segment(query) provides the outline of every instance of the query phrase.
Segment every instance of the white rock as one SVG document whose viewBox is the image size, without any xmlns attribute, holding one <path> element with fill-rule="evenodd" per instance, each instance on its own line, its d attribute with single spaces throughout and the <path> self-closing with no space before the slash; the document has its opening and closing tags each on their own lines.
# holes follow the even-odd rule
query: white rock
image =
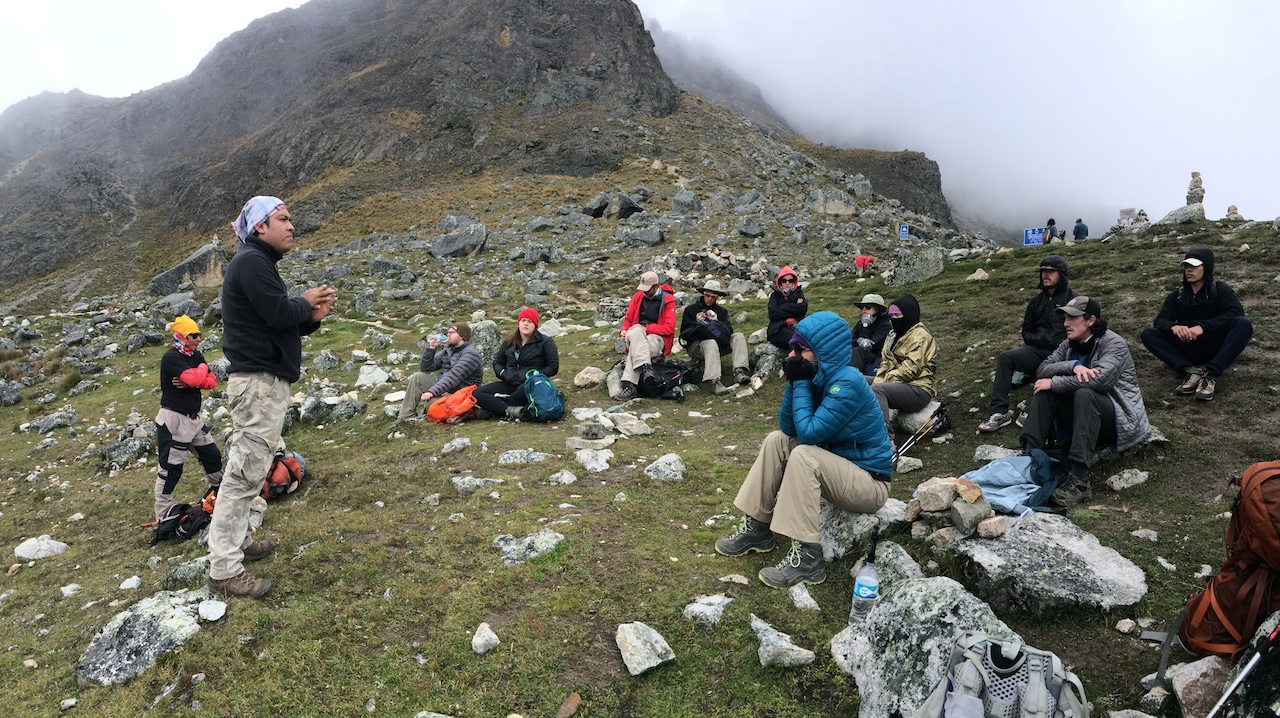
<svg viewBox="0 0 1280 718">
<path fill-rule="evenodd" d="M 692 603 L 686 605 L 683 612 L 683 617 L 687 620 L 694 621 L 707 626 L 713 626 L 718 624 L 726 607 L 734 600 L 722 593 L 713 595 L 697 597 Z"/>
<path fill-rule="evenodd" d="M 1125 619 L 1119 620 L 1115 626 L 1115 630 L 1124 634 L 1132 634 L 1137 627 L 1136 623 L 1133 619 Z"/>
<path fill-rule="evenodd" d="M 226 603 L 222 601 L 214 599 L 210 599 L 201 602 L 198 608 L 198 612 L 201 619 L 210 622 L 217 621 L 225 615 L 227 607 Z"/>
<path fill-rule="evenodd" d="M 656 631 L 642 622 L 619 624 L 615 639 L 629 673 L 633 676 L 639 675 L 663 663 L 674 660 L 675 654 L 662 636 Z"/>
<path fill-rule="evenodd" d="M 398 391 L 387 394 L 383 398 L 386 403 L 397 403 L 402 402 L 407 393 L 403 390 Z"/>
<path fill-rule="evenodd" d="M 124 590 L 133 590 L 139 588 L 141 584 L 141 580 L 140 577 L 135 575 L 119 584 L 119 589 Z"/>
<path fill-rule="evenodd" d="M 576 460 L 586 469 L 588 473 L 599 473 L 607 470 L 609 466 L 608 462 L 615 456 L 611 449 L 594 450 L 588 449 L 577 450 L 575 456 Z"/>
<path fill-rule="evenodd" d="M 813 599 L 804 583 L 801 583 L 791 587 L 788 591 L 788 595 L 795 607 L 802 610 L 813 611 L 817 612 L 821 610 L 817 602 Z"/>
<path fill-rule="evenodd" d="M 1150 529 L 1140 529 L 1130 532 L 1130 535 L 1142 539 L 1148 540 L 1152 542 L 1158 542 L 1158 532 Z"/>
<path fill-rule="evenodd" d="M 81 590 L 81 586 L 75 583 L 71 583 L 60 588 L 61 593 L 63 597 L 70 597 L 76 595 Z"/>
<path fill-rule="evenodd" d="M 740 574 L 728 574 L 730 575 L 723 576 L 718 579 L 721 582 L 730 582 L 742 585 L 749 585 L 750 583 L 748 578 Z"/>
<path fill-rule="evenodd" d="M 481 622 L 476 630 L 472 640 L 472 650 L 477 654 L 482 655 L 500 644 L 500 639 L 492 630 L 487 622 Z"/>
<path fill-rule="evenodd" d="M 750 624 L 759 641 L 758 656 L 762 667 L 780 666 L 787 667 L 796 667 L 812 663 L 816 657 L 813 651 L 794 645 L 789 635 L 776 630 L 753 613 L 750 616 Z"/>
<path fill-rule="evenodd" d="M 548 477 L 547 482 L 553 485 L 569 485 L 573 484 L 577 481 L 577 477 L 572 473 L 567 470 L 560 470 Z"/>
<path fill-rule="evenodd" d="M 67 544 L 54 540 L 48 535 L 42 535 L 37 538 L 28 539 L 17 546 L 14 551 L 16 557 L 25 560 L 36 560 L 59 555 L 65 552 L 69 548 Z"/>
<path fill-rule="evenodd" d="M 905 474 L 923 468 L 923 461 L 917 458 L 908 456 L 903 456 L 898 459 L 896 468 L 898 473 Z"/>
</svg>

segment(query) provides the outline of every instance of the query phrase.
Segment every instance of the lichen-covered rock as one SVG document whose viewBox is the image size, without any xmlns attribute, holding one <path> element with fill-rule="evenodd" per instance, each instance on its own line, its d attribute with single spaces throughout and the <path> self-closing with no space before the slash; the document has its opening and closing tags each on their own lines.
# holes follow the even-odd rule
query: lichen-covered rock
<svg viewBox="0 0 1280 718">
<path fill-rule="evenodd" d="M 140 675 L 154 665 L 158 657 L 176 649 L 199 631 L 197 616 L 197 604 L 207 597 L 207 592 L 162 591 L 139 602 L 112 617 L 94 636 L 76 666 L 76 675 L 79 681 L 96 683 L 106 686 L 122 683 Z"/>
<path fill-rule="evenodd" d="M 37 417 L 29 422 L 26 431 L 33 431 L 40 434 L 46 434 L 58 428 L 71 427 L 77 420 L 77 415 L 73 408 L 67 406 L 62 409 L 49 414 Z"/>
<path fill-rule="evenodd" d="M 521 564 L 551 551 L 564 539 L 563 535 L 548 528 L 544 528 L 536 533 L 518 539 L 509 534 L 500 535 L 493 541 L 493 547 L 500 550 L 503 563 L 507 565 Z"/>
<path fill-rule="evenodd" d="M 149 456 L 153 450 L 153 445 L 150 437 L 139 437 L 131 436 L 123 440 L 105 445 L 101 450 L 102 464 L 105 469 L 121 469 L 141 458 Z"/>
<path fill-rule="evenodd" d="M 674 453 L 670 453 L 662 456 L 647 466 L 644 471 L 647 476 L 663 481 L 672 482 L 678 482 L 683 480 L 686 468 L 680 456 Z"/>
<path fill-rule="evenodd" d="M 599 386 L 604 383 L 606 375 L 604 371 L 596 367 L 589 366 L 581 370 L 574 378 L 574 385 L 579 388 L 594 388 Z"/>
<path fill-rule="evenodd" d="M 780 666 L 785 667 L 796 667 L 812 663 L 817 658 L 813 651 L 795 645 L 788 634 L 780 632 L 752 613 L 750 617 L 750 624 L 759 641 L 758 656 L 762 667 Z"/>
<path fill-rule="evenodd" d="M 713 626 L 719 623 L 724 610 L 734 599 L 729 597 L 724 593 L 699 597 L 685 607 L 682 615 L 687 620 L 693 621 L 708 626 Z"/>
<path fill-rule="evenodd" d="M 615 639 L 625 665 L 632 676 L 637 676 L 663 663 L 674 660 L 675 654 L 662 636 L 655 630 L 642 622 L 620 624 L 616 632 Z"/>
<path fill-rule="evenodd" d="M 917 248 L 908 252 L 905 257 L 900 258 L 897 265 L 885 280 L 886 286 L 900 286 L 924 281 L 942 273 L 945 265 L 945 256 L 941 248 L 934 246 L 927 246 Z"/>
<path fill-rule="evenodd" d="M 825 505 L 821 510 L 819 518 L 819 541 L 822 547 L 825 560 L 830 562 L 842 557 L 853 548 L 866 542 L 874 529 L 879 528 L 882 533 L 892 532 L 905 524 L 905 503 L 897 499 L 890 498 L 875 514 L 863 514 L 849 512 L 830 504 Z"/>
<path fill-rule="evenodd" d="M 962 539 L 956 543 L 956 552 L 965 558 L 962 569 L 973 591 L 1000 610 L 1046 615 L 1062 608 L 1091 607 L 1104 610 L 1136 604 L 1147 592 L 1145 575 L 1141 569 L 1113 549 L 1101 545 L 1096 538 L 1061 516 L 1038 513 L 1021 519 L 1016 530 L 994 539 Z"/>
<path fill-rule="evenodd" d="M 196 589 L 205 584 L 208 576 L 209 564 L 209 556 L 206 554 L 174 567 L 167 571 L 160 584 L 161 589 L 171 591 L 182 589 Z"/>
<path fill-rule="evenodd" d="M 1205 718 L 1222 695 L 1232 664 L 1221 656 L 1210 656 L 1181 666 L 1176 670 L 1170 671 L 1170 679 L 1174 695 L 1180 704 L 1184 718 Z"/>
<path fill-rule="evenodd" d="M 450 480 L 458 494 L 470 494 L 477 490 L 485 487 L 504 483 L 504 479 L 486 478 L 482 478 L 470 476 L 454 476 Z"/>
</svg>

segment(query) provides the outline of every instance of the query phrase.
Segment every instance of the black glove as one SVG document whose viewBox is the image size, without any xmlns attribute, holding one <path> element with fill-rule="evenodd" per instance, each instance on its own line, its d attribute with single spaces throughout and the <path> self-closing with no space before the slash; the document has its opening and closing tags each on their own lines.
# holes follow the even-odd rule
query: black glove
<svg viewBox="0 0 1280 718">
<path fill-rule="evenodd" d="M 816 375 L 818 371 L 818 364 L 807 360 L 799 356 L 787 356 L 783 362 L 783 373 L 788 381 L 793 382 L 800 380 L 812 380 Z"/>
</svg>

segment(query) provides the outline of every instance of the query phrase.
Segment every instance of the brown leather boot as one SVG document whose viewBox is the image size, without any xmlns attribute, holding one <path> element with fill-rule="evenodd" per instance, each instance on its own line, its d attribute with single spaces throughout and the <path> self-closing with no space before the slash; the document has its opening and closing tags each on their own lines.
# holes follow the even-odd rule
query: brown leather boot
<svg viewBox="0 0 1280 718">
<path fill-rule="evenodd" d="M 252 562 L 260 560 L 264 558 L 273 552 L 276 546 L 275 542 L 270 539 L 264 539 L 260 540 L 256 540 L 243 550 L 244 558 L 244 562 Z"/>
<path fill-rule="evenodd" d="M 232 596 L 256 599 L 263 597 L 271 589 L 271 582 L 266 579 L 255 578 L 245 570 L 236 576 L 228 579 L 217 580 L 209 578 L 207 584 L 209 589 L 215 596 L 224 597 Z"/>
</svg>

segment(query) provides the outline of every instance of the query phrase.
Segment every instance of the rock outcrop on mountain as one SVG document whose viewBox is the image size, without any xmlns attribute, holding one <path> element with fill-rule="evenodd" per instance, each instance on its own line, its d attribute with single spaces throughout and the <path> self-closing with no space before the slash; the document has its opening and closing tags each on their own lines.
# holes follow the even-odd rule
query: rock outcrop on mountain
<svg viewBox="0 0 1280 718">
<path fill-rule="evenodd" d="M 839 149 L 825 146 L 810 149 L 809 153 L 824 164 L 851 174 L 861 174 L 870 179 L 877 193 L 899 200 L 904 207 L 933 218 L 948 225 L 952 223 L 951 211 L 941 188 L 941 173 L 937 164 L 922 153 L 910 151 L 891 152 L 863 149 Z"/>
<path fill-rule="evenodd" d="M 513 171 L 584 175 L 618 166 L 629 139 L 618 127 L 599 126 L 605 117 L 664 116 L 678 108 L 678 91 L 661 69 L 637 8 L 628 0 L 427 0 L 391 4 L 380 0 L 314 0 L 301 7 L 264 17 L 224 40 L 187 77 L 120 100 L 48 93 L 17 104 L 0 114 L 0 282 L 40 275 L 78 255 L 85 247 L 120 235 L 145 211 L 162 211 L 161 227 L 206 231 L 232 217 L 243 199 L 256 193 L 290 194 L 347 167 L 390 165 L 358 189 L 340 181 L 308 193 L 310 222 L 315 223 L 362 196 L 407 186 L 424 176 L 477 172 L 497 165 Z"/>
</svg>

